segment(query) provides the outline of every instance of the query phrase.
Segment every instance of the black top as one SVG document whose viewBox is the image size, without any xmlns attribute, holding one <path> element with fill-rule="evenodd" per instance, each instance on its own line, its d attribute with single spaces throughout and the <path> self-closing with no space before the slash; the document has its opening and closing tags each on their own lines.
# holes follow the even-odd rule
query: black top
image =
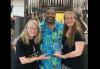
<svg viewBox="0 0 100 69">
<path fill-rule="evenodd" d="M 37 61 L 30 63 L 25 64 L 21 64 L 20 59 L 19 61 L 19 57 L 26 56 L 26 57 L 30 57 L 30 55 L 31 55 L 39 51 L 40 51 L 39 46 L 35 45 L 34 40 L 30 40 L 29 43 L 29 45 L 25 44 L 22 40 L 21 38 L 17 41 L 16 48 L 16 53 L 14 59 L 14 64 L 13 62 L 14 66 L 13 64 L 13 69 L 38 69 L 37 66 L 38 68 L 37 64 L 38 65 Z"/>
<path fill-rule="evenodd" d="M 78 32 L 76 32 L 75 35 L 74 39 L 74 43 L 73 46 L 69 47 L 67 43 L 67 37 L 64 37 L 62 41 L 63 47 L 63 51 L 62 49 L 63 54 L 70 52 L 75 50 L 75 42 L 78 41 L 84 41 L 84 39 L 82 38 L 80 33 Z M 79 57 L 72 58 L 64 59 L 63 58 L 62 63 L 67 66 L 71 68 L 72 69 L 83 69 L 81 68 L 83 64 L 81 62 L 81 56 Z"/>
</svg>

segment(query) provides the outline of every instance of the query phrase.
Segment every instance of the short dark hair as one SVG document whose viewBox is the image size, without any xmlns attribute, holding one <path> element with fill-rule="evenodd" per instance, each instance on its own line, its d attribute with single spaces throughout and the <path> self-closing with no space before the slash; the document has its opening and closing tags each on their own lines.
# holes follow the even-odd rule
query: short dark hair
<svg viewBox="0 0 100 69">
<path fill-rule="evenodd" d="M 54 7 L 50 7 L 46 9 L 46 13 L 48 10 L 54 10 L 55 13 L 55 11 Z"/>
</svg>

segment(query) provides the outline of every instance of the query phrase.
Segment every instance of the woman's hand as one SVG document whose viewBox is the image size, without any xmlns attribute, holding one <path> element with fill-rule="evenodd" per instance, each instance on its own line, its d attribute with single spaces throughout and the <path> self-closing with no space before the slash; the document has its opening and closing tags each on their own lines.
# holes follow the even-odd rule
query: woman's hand
<svg viewBox="0 0 100 69">
<path fill-rule="evenodd" d="M 66 58 L 65 55 L 62 55 L 61 52 L 57 52 L 53 55 L 59 58 L 65 59 Z"/>
<path fill-rule="evenodd" d="M 65 58 L 64 55 L 61 55 L 61 52 L 57 52 L 53 55 L 59 58 L 63 58 L 64 59 Z"/>
<path fill-rule="evenodd" d="M 40 55 L 38 58 L 37 56 L 38 60 L 45 60 L 50 58 L 44 55 Z"/>
<path fill-rule="evenodd" d="M 35 56 L 29 57 L 24 57 L 26 56 L 20 57 L 19 58 L 21 62 L 21 64 L 25 64 L 35 62 L 33 61 L 44 60 L 48 59 L 50 58 L 45 56 L 45 55 L 41 55 L 38 57 L 33 57 Z"/>
<path fill-rule="evenodd" d="M 53 55 L 59 58 L 62 58 L 62 56 L 60 52 L 57 52 Z"/>
</svg>

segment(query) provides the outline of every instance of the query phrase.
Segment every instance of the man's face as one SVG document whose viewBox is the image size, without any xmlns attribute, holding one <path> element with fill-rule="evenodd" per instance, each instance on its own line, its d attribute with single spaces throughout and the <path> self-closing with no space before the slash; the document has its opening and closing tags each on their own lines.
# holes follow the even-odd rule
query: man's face
<svg viewBox="0 0 100 69">
<path fill-rule="evenodd" d="M 55 11 L 53 10 L 49 10 L 51 9 L 47 10 L 46 15 L 46 21 L 49 23 L 54 23 L 55 19 Z"/>
</svg>

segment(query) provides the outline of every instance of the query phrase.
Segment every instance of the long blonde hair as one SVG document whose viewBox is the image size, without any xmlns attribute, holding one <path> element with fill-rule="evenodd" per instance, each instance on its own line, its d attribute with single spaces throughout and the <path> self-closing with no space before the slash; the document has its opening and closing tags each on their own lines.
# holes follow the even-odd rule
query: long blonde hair
<svg viewBox="0 0 100 69">
<path fill-rule="evenodd" d="M 36 20 L 30 19 L 25 26 L 24 30 L 23 31 L 20 36 L 21 36 L 22 40 L 25 44 L 29 44 L 29 36 L 27 30 L 27 28 L 28 24 L 32 23 L 37 25 L 38 29 L 38 32 L 34 39 L 35 43 L 35 44 L 39 44 L 41 40 L 40 35 L 41 37 L 40 32 L 40 30 L 38 24 L 38 22 Z"/>
<path fill-rule="evenodd" d="M 64 14 L 64 20 L 67 15 L 68 14 L 72 14 L 74 16 L 75 20 L 75 22 L 73 26 L 72 25 L 72 29 L 69 36 L 67 37 L 68 41 L 67 42 L 69 46 L 71 46 L 75 43 L 74 42 L 75 33 L 78 32 L 80 33 L 82 38 L 83 38 L 83 31 L 80 24 L 76 19 L 76 16 L 74 12 L 72 11 L 66 11 Z M 64 24 L 63 38 L 66 37 L 66 32 L 68 31 L 68 27 L 64 22 L 65 26 Z"/>
</svg>

